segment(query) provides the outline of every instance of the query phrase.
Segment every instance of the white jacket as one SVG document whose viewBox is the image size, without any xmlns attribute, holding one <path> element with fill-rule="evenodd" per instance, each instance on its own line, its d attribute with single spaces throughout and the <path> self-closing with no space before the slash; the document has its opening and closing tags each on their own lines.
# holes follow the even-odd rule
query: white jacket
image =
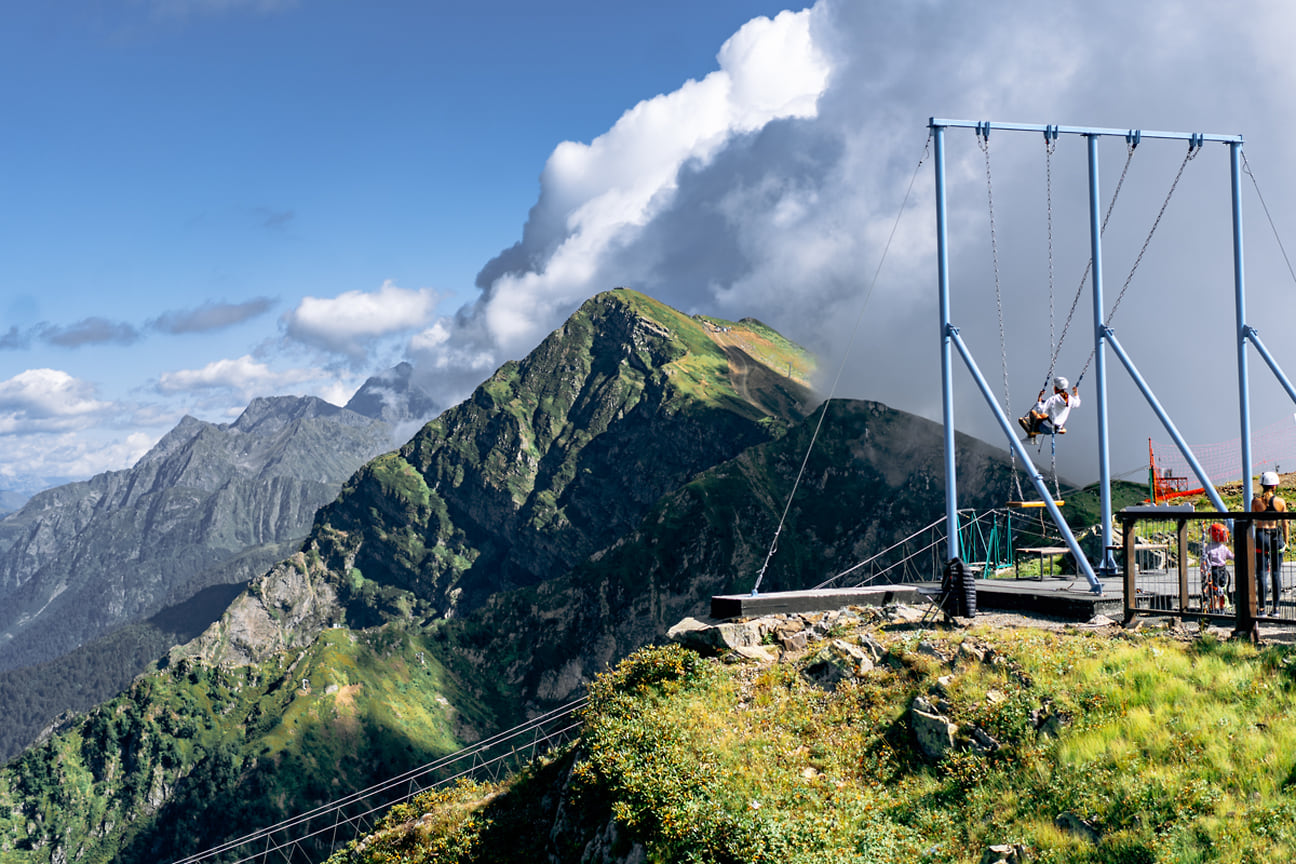
<svg viewBox="0 0 1296 864">
<path fill-rule="evenodd" d="M 1064 427 L 1072 407 L 1078 407 L 1081 403 L 1080 397 L 1074 392 L 1069 395 L 1055 392 L 1051 396 L 1036 403 L 1035 410 L 1047 415 L 1054 428 L 1060 428 Z"/>
</svg>

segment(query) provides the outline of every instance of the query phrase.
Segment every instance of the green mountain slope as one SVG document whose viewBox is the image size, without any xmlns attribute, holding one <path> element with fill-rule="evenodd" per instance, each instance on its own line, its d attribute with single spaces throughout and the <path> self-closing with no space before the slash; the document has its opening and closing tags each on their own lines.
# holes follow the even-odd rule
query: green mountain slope
<svg viewBox="0 0 1296 864">
<path fill-rule="evenodd" d="M 634 291 L 619 289 L 593 297 L 522 362 L 506 364 L 465 401 L 426 425 L 407 445 L 364 466 L 345 486 L 337 501 L 320 511 L 300 570 L 282 564 L 264 579 L 201 642 L 205 655 L 234 663 L 307 642 L 316 629 L 334 623 L 368 627 L 394 616 L 455 617 L 477 607 L 494 593 L 555 578 L 633 528 L 658 498 L 705 469 L 783 434 L 809 407 L 813 397 L 803 383 L 810 364 L 804 352 L 757 322 L 717 323 L 683 315 Z M 793 373 L 789 379 L 764 366 L 757 356 Z"/>
<path fill-rule="evenodd" d="M 396 431 L 429 416 L 435 408 L 410 380 L 412 369 L 404 364 L 367 380 L 344 409 L 312 397 L 255 398 L 233 424 L 215 424 L 186 417 L 133 467 L 41 492 L 17 512 L 0 520 L 0 760 L 14 755 L 62 711 L 83 711 L 120 690 L 171 646 L 189 640 L 218 617 L 249 580 L 298 549 L 310 530 L 316 509 L 335 498 L 344 481 L 366 460 L 397 445 Z"/>
<path fill-rule="evenodd" d="M 833 400 L 815 446 L 806 457 L 817 414 L 779 440 L 753 447 L 664 496 L 636 529 L 560 577 L 531 588 L 495 595 L 483 609 L 439 627 L 434 647 L 444 663 L 472 685 L 474 692 L 510 722 L 565 702 L 600 671 L 643 644 L 664 639 L 667 629 L 686 616 L 706 616 L 712 595 L 749 592 L 762 565 L 804 459 L 805 473 L 760 590 L 809 589 L 940 518 L 944 510 L 942 430 L 933 422 L 871 402 Z M 1004 453 L 961 434 L 956 439 L 964 506 L 980 509 L 1001 505 L 1010 492 L 1010 469 Z M 940 563 L 931 555 L 918 564 L 936 574 Z"/>
<path fill-rule="evenodd" d="M 506 365 L 463 404 L 428 426 L 399 453 L 378 458 L 352 478 L 340 499 L 320 514 L 305 548 L 257 579 L 214 626 L 187 648 L 173 650 L 165 667 L 12 763 L 0 775 L 0 860 L 154 861 L 176 856 L 375 781 L 499 728 L 500 714 L 441 664 L 435 644 L 445 618 L 471 610 L 499 587 L 532 584 L 558 576 L 591 552 L 633 527 L 661 494 L 746 447 L 778 437 L 809 405 L 806 355 L 757 322 L 711 322 L 689 318 L 630 291 L 597 296 L 524 362 Z M 794 375 L 788 378 L 760 364 L 759 357 Z"/>
<path fill-rule="evenodd" d="M 810 401 L 805 354 L 756 321 L 728 322 L 684 316 L 633 292 L 620 290 L 595 297 L 524 361 L 504 366 L 466 402 L 426 426 L 406 447 L 366 464 L 319 515 L 305 546 L 254 581 L 213 626 L 118 698 L 97 708 L 0 772 L 0 861 L 153 861 L 179 857 L 401 772 L 569 697 L 607 667 L 688 615 L 705 615 L 711 594 L 751 588 L 803 461 L 818 417 L 796 422 Z M 941 516 L 944 507 L 940 428 L 874 402 L 832 402 L 763 588 L 810 587 Z M 967 507 L 1003 503 L 1010 483 L 1005 454 L 960 435 L 960 485 Z"/>
</svg>

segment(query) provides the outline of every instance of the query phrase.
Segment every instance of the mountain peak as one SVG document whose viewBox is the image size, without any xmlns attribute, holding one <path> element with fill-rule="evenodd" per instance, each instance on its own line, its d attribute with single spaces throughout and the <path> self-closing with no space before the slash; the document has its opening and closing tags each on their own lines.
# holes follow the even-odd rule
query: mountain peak
<svg viewBox="0 0 1296 864">
<path fill-rule="evenodd" d="M 424 420 L 438 413 L 438 405 L 429 394 L 413 382 L 414 368 L 407 362 L 401 362 L 394 367 L 367 379 L 347 403 L 345 408 L 371 418 L 383 420 L 390 423 L 400 423 L 410 420 Z"/>
</svg>

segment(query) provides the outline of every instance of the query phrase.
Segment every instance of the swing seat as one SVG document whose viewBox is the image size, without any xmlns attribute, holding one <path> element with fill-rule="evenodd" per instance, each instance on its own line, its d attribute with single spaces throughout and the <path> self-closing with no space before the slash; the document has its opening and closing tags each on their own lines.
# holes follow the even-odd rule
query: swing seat
<svg viewBox="0 0 1296 864">
<path fill-rule="evenodd" d="M 1039 500 L 1032 500 L 1028 501 L 1008 501 L 1006 506 L 1020 508 L 1040 508 L 1046 506 L 1046 502 Z M 1066 501 L 1054 499 L 1052 503 L 1056 506 L 1063 506 Z"/>
</svg>

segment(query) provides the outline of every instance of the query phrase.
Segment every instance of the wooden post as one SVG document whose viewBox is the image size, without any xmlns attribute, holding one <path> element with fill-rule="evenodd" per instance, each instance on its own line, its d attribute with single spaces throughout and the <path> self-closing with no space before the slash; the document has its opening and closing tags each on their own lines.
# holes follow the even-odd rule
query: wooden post
<svg viewBox="0 0 1296 864">
<path fill-rule="evenodd" d="M 1251 518 L 1247 517 L 1235 518 L 1235 543 L 1236 605 L 1237 619 L 1233 636 L 1244 636 L 1255 642 L 1258 638 L 1258 632 L 1256 620 L 1255 540 Z"/>
<path fill-rule="evenodd" d="M 1180 618 L 1182 622 L 1182 613 L 1188 609 L 1189 603 L 1189 593 L 1186 549 L 1187 539 L 1187 520 L 1181 517 L 1177 522 L 1177 549 L 1179 584 L 1179 608 Z"/>
<path fill-rule="evenodd" d="M 1134 520 L 1132 516 L 1121 516 L 1123 539 L 1124 573 L 1124 592 L 1125 608 L 1124 623 L 1128 624 L 1133 621 L 1137 607 L 1137 568 L 1134 549 L 1135 541 Z"/>
</svg>

